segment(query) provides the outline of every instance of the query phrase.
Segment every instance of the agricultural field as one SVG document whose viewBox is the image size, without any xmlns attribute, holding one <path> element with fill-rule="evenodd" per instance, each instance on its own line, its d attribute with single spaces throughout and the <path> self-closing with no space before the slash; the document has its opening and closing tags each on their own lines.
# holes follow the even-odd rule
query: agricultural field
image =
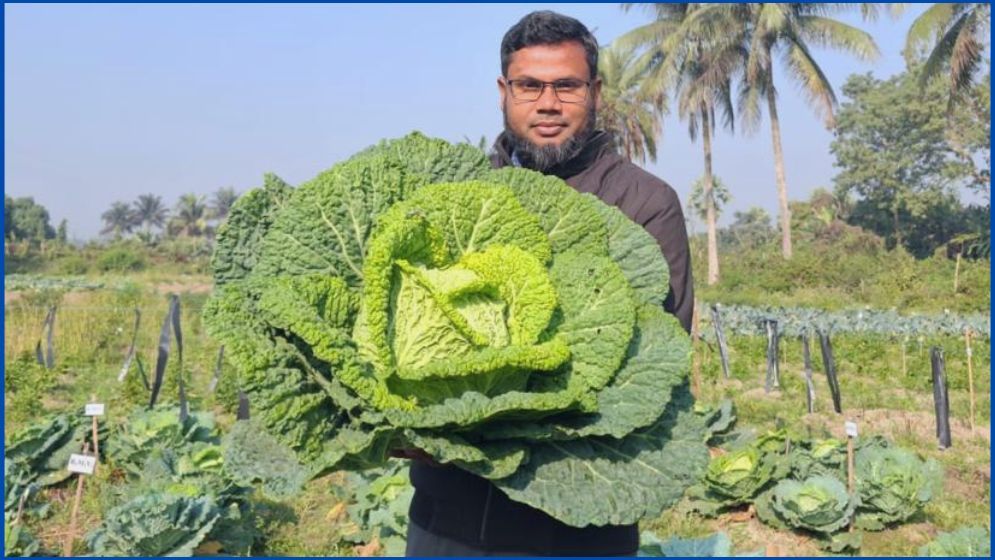
<svg viewBox="0 0 995 560">
<path fill-rule="evenodd" d="M 90 424 L 79 412 L 93 397 L 107 406 L 99 431 L 107 437 L 107 452 L 95 474 L 85 478 L 75 531 L 74 552 L 114 553 L 115 538 L 155 531 L 120 508 L 127 498 L 165 483 L 155 475 L 192 486 L 217 483 L 211 455 L 225 448 L 236 422 L 239 400 L 235 371 L 218 357 L 220 345 L 206 334 L 200 315 L 211 285 L 210 277 L 187 273 L 170 278 L 146 273 L 119 276 L 14 278 L 5 295 L 5 441 L 59 414 L 66 426 L 47 425 L 48 433 L 73 432 L 61 441 L 79 443 Z M 989 525 L 990 445 L 990 345 L 986 316 L 976 315 L 925 314 L 901 324 L 888 315 L 887 328 L 861 317 L 767 310 L 719 305 L 728 347 L 729 377 L 724 374 L 709 307 L 701 301 L 698 339 L 693 350 L 692 387 L 701 405 L 718 408 L 725 398 L 735 404 L 735 423 L 728 432 L 780 433 L 785 440 L 803 443 L 832 437 L 845 442 L 844 420 L 855 420 L 862 437 L 880 436 L 942 467 L 942 485 L 908 518 L 881 531 L 864 531 L 860 551 L 864 555 L 912 555 L 944 533 Z M 402 550 L 410 488 L 402 460 L 388 467 L 361 474 L 336 472 L 309 483 L 301 494 L 279 498 L 249 484 L 229 491 L 227 506 L 240 513 L 221 515 L 228 541 L 222 543 L 213 533 L 195 534 L 185 545 L 187 552 L 265 555 L 398 555 Z M 644 553 L 703 550 L 813 556 L 826 553 L 812 533 L 776 528 L 757 517 L 758 508 L 747 501 L 707 515 L 689 496 L 658 518 L 643 520 Z M 23 506 L 19 523 L 7 535 L 25 546 L 8 553 L 62 552 L 69 529 L 77 481 L 58 463 L 70 449 L 64 446 L 47 457 L 32 457 L 32 465 L 46 464 L 48 478 Z M 160 333 L 172 292 L 179 295 L 183 349 L 182 368 L 173 349 L 154 418 L 145 412 L 150 396 L 141 375 L 153 376 Z M 816 336 L 811 345 L 815 412 L 808 413 L 800 325 L 807 322 L 831 333 L 843 414 L 835 414 Z M 951 448 L 938 448 L 932 389 L 930 348 L 942 347 L 949 395 Z M 201 458 L 184 474 L 136 473 L 137 459 L 165 442 Z M 766 391 L 768 337 L 756 320 L 759 315 L 780 318 L 779 387 Z M 181 432 L 202 436 L 179 437 L 155 431 L 178 422 L 178 379 L 181 374 L 190 417 Z M 36 346 L 47 356 L 46 317 L 52 305 L 56 308 L 52 334 L 52 368 L 37 363 Z M 964 325 L 973 328 L 971 359 L 974 405 L 970 398 Z M 126 377 L 118 379 L 132 343 L 135 351 Z M 136 423 L 147 428 L 148 434 L 135 433 Z M 713 445 L 713 453 L 731 441 Z M 7 470 L 7 490 L 14 488 Z"/>
<path fill-rule="evenodd" d="M 6 11 L 11 68 L 4 227 L 4 557 L 302 556 L 402 556 L 415 523 L 491 554 L 523 552 L 585 556 L 633 551 L 651 557 L 816 556 L 991 556 L 991 148 L 990 3 L 707 3 L 579 4 L 564 14 L 510 5 L 312 8 L 177 6 L 42 9 L 25 4 Z M 478 73 L 495 64 L 495 34 L 504 27 L 497 84 Z M 50 100 L 64 83 L 72 83 L 71 102 Z"/>
<path fill-rule="evenodd" d="M 941 254 L 915 261 L 901 248 L 886 252 L 864 232 L 851 232 L 877 260 L 836 259 L 876 269 L 903 262 L 906 304 L 897 307 L 889 275 L 816 275 L 816 264 L 848 242 L 808 240 L 795 258 L 758 266 L 768 278 L 750 290 L 735 282 L 701 289 L 689 338 L 676 318 L 663 311 L 670 275 L 657 241 L 619 210 L 547 176 L 520 168 L 492 169 L 481 151 L 414 133 L 370 147 L 296 188 L 272 174 L 232 205 L 225 222 L 184 261 L 169 258 L 179 243 L 121 239 L 108 247 L 60 248 L 47 266 L 32 264 L 33 247 L 25 244 L 5 279 L 5 529 L 8 555 L 71 553 L 101 556 L 216 555 L 398 555 L 403 551 L 411 490 L 403 457 L 418 451 L 491 480 L 499 491 L 573 526 L 642 523 L 643 555 L 984 554 L 989 524 L 990 449 L 990 320 L 986 301 L 970 295 L 988 292 L 987 260 L 952 261 Z M 802 304 L 822 289 L 838 289 L 834 306 Z M 729 263 L 733 279 L 757 254 L 747 249 Z M 98 267 L 78 266 L 86 250 Z"/>
</svg>

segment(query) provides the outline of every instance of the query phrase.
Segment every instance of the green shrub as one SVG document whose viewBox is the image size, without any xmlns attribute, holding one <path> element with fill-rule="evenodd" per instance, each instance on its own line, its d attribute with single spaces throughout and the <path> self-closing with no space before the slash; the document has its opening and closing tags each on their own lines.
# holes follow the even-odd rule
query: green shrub
<svg viewBox="0 0 995 560">
<path fill-rule="evenodd" d="M 116 247 L 107 250 L 99 257 L 97 265 L 100 271 L 107 272 L 118 272 L 139 271 L 144 269 L 146 265 L 146 259 L 143 255 L 131 249 L 123 247 Z"/>
<path fill-rule="evenodd" d="M 86 274 L 89 270 L 89 264 L 86 259 L 79 255 L 69 255 L 57 261 L 56 265 L 56 269 L 60 274 L 67 275 L 81 275 Z"/>
<path fill-rule="evenodd" d="M 49 394 L 56 384 L 56 370 L 48 370 L 35 362 L 33 356 L 25 354 L 17 357 L 14 361 L 5 362 L 4 373 L 4 388 L 6 405 L 5 412 L 5 419 L 10 430 L 11 424 L 16 424 L 38 416 L 42 398 Z"/>
</svg>

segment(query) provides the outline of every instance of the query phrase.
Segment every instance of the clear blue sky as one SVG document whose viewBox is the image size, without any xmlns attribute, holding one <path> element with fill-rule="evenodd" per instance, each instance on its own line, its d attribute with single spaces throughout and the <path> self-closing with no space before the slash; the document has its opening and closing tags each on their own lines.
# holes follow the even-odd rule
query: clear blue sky
<svg viewBox="0 0 995 560">
<path fill-rule="evenodd" d="M 649 20 L 643 11 L 622 12 L 617 4 L 356 5 L 7 5 L 5 9 L 5 192 L 12 196 L 31 196 L 49 209 L 54 223 L 68 218 L 71 238 L 95 237 L 101 226 L 99 215 L 117 200 L 130 202 L 145 192 L 159 193 L 170 206 L 185 192 L 208 193 L 229 185 L 241 192 L 260 183 L 263 173 L 271 170 L 295 185 L 381 138 L 401 136 L 414 129 L 452 141 L 495 137 L 502 127 L 495 82 L 500 70 L 498 48 L 505 30 L 530 10 L 549 8 L 577 17 L 591 28 L 602 44 Z M 829 186 L 834 173 L 828 148 L 832 137 L 782 73 L 778 81 L 790 196 L 803 199 L 816 186 Z M 768 123 L 753 137 L 721 133 L 715 143 L 715 168 L 734 196 L 722 222 L 737 210 L 759 205 L 776 215 L 776 198 Z M 849 73 L 871 71 L 884 78 L 905 68 L 900 53 L 907 26 L 924 8 L 913 5 L 899 21 L 861 22 L 856 14 L 842 18 L 873 33 L 883 55 L 875 64 L 863 64 L 833 52 L 816 52 L 837 91 Z M 684 125 L 667 117 L 658 161 L 646 168 L 671 183 L 685 202 L 692 182 L 702 174 L 701 146 L 690 142 Z"/>
</svg>

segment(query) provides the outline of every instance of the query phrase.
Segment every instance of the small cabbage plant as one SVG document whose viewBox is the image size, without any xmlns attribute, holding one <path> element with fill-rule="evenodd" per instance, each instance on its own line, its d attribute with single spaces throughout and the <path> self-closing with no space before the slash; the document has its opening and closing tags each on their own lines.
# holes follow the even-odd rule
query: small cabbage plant
<svg viewBox="0 0 995 560">
<path fill-rule="evenodd" d="M 835 477 L 817 475 L 801 481 L 790 479 L 782 480 L 757 502 L 757 512 L 762 521 L 772 525 L 805 530 L 826 535 L 839 531 L 849 524 L 859 501 L 848 494 L 845 484 Z"/>
<path fill-rule="evenodd" d="M 855 458 L 856 484 L 861 503 L 857 513 L 857 527 L 869 530 L 880 530 L 891 524 L 907 520 L 920 511 L 939 489 L 942 482 L 942 467 L 933 459 L 923 460 L 910 450 L 894 447 L 868 447 L 857 452 Z"/>
</svg>

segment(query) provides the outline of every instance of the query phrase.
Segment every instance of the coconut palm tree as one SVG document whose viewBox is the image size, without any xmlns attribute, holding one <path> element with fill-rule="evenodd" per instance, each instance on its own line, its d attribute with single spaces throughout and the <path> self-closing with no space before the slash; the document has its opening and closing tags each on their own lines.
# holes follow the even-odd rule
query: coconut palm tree
<svg viewBox="0 0 995 560">
<path fill-rule="evenodd" d="M 713 195 L 713 155 L 712 140 L 716 128 L 718 111 L 724 127 L 732 130 L 734 126 L 734 105 L 732 99 L 732 82 L 744 68 L 747 55 L 741 38 L 731 37 L 727 22 L 719 21 L 726 16 L 721 12 L 705 12 L 706 4 L 655 4 L 648 7 L 657 19 L 650 23 L 635 29 L 619 38 L 619 44 L 624 46 L 635 45 L 645 47 L 652 58 L 652 67 L 642 85 L 648 95 L 672 92 L 676 102 L 679 118 L 687 123 L 690 137 L 694 142 L 700 133 L 702 140 L 704 165 L 703 188 L 708 246 L 708 265 L 707 284 L 712 285 L 719 281 L 719 269 L 715 199 Z M 733 35 L 738 32 L 736 28 L 731 28 Z"/>
<path fill-rule="evenodd" d="M 779 56 L 787 76 L 797 83 L 814 109 L 823 117 L 827 126 L 834 126 L 834 112 L 837 102 L 833 89 L 811 51 L 811 46 L 826 47 L 848 52 L 866 61 L 878 56 L 878 50 L 871 36 L 865 32 L 830 17 L 841 10 L 859 9 L 864 17 L 870 19 L 877 16 L 880 4 L 780 3 L 737 3 L 733 4 L 676 4 L 669 7 L 656 5 L 658 22 L 653 22 L 662 29 L 668 29 L 670 48 L 675 48 L 689 33 L 704 37 L 713 43 L 712 50 L 734 50 L 733 43 L 739 42 L 747 55 L 744 60 L 744 78 L 739 89 L 738 110 L 745 129 L 754 131 L 759 124 L 764 103 L 770 117 L 775 166 L 775 179 L 778 191 L 782 237 L 782 255 L 791 259 L 792 253 L 790 210 L 788 204 L 787 184 L 774 81 L 775 65 L 773 61 Z M 687 13 L 676 28 L 673 14 L 679 10 L 684 5 Z"/>
<path fill-rule="evenodd" d="M 113 202 L 111 207 L 100 216 L 106 226 L 99 233 L 104 234 L 113 233 L 116 239 L 131 232 L 135 226 L 134 215 L 129 204 L 121 201 Z"/>
<path fill-rule="evenodd" d="M 913 65 L 925 54 L 925 62 L 920 78 L 922 87 L 945 71 L 949 72 L 949 106 L 968 92 L 976 72 L 982 65 L 990 30 L 990 3 L 936 3 L 920 15 L 912 24 L 907 34 L 904 55 L 908 64 Z"/>
<path fill-rule="evenodd" d="M 168 210 L 164 205 L 160 196 L 149 193 L 149 194 L 140 195 L 133 205 L 134 222 L 143 228 L 145 234 L 150 235 L 152 227 L 161 228 L 165 225 L 168 214 Z"/>
<path fill-rule="evenodd" d="M 830 17 L 841 10 L 859 8 L 866 19 L 876 17 L 877 6 L 872 4 L 786 3 L 747 3 L 720 5 L 713 8 L 727 13 L 728 18 L 743 29 L 749 53 L 739 99 L 739 112 L 745 129 L 754 130 L 758 127 L 764 103 L 770 120 L 772 145 L 775 163 L 775 180 L 778 192 L 780 229 L 782 234 L 782 256 L 789 260 L 792 256 L 791 218 L 788 202 L 788 190 L 777 103 L 777 89 L 774 82 L 775 69 L 774 58 L 780 57 L 785 75 L 797 84 L 811 106 L 824 120 L 827 127 L 835 126 L 836 95 L 827 77 L 812 53 L 812 47 L 823 47 L 844 51 L 862 60 L 871 60 L 880 55 L 873 39 L 868 33 Z"/>
<path fill-rule="evenodd" d="M 599 56 L 599 76 L 602 80 L 601 103 L 598 112 L 599 127 L 613 134 L 619 151 L 630 161 L 637 159 L 644 163 L 648 160 L 655 162 L 657 155 L 657 140 L 662 132 L 661 122 L 666 113 L 665 92 L 647 93 L 642 84 L 652 69 L 653 56 L 639 51 L 636 45 L 611 45 L 601 49 Z"/>
<path fill-rule="evenodd" d="M 206 231 L 207 207 L 202 196 L 190 193 L 181 195 L 176 205 L 173 218 L 170 222 L 170 230 L 177 235 L 192 236 L 202 235 Z"/>
<path fill-rule="evenodd" d="M 716 108 L 721 112 L 724 126 L 729 130 L 733 130 L 734 112 L 731 94 L 731 75 L 737 63 L 729 60 L 722 61 L 729 53 L 700 53 L 685 62 L 683 70 L 675 86 L 679 117 L 688 123 L 688 132 L 693 142 L 700 131 L 702 139 L 704 170 L 702 195 L 705 199 L 706 220 L 708 247 L 708 271 L 707 284 L 712 285 L 719 281 L 719 267 L 717 237 L 717 210 L 715 203 L 712 159 L 713 155 L 712 141 L 716 127 Z"/>
<path fill-rule="evenodd" d="M 210 217 L 220 222 L 227 218 L 230 211 L 239 196 L 232 186 L 219 189 L 213 193 L 210 208 Z"/>
</svg>

